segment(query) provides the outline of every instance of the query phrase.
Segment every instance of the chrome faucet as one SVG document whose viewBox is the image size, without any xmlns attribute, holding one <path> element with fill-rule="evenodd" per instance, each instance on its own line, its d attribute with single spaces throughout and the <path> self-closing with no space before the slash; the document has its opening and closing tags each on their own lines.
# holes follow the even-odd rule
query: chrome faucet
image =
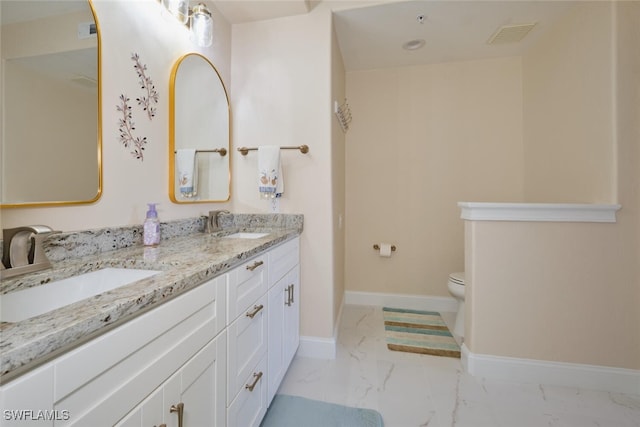
<svg viewBox="0 0 640 427">
<path fill-rule="evenodd" d="M 34 272 L 51 267 L 51 263 L 47 258 L 44 252 L 43 242 L 50 235 L 56 232 L 48 226 L 40 225 L 32 225 L 13 228 L 3 230 L 3 241 L 2 268 L 0 271 L 0 278 L 7 278 L 30 272 Z"/>
<path fill-rule="evenodd" d="M 222 214 L 229 214 L 230 212 L 226 210 L 216 210 L 212 211 L 209 211 L 209 214 L 206 225 L 206 232 L 210 233 L 220 231 L 221 229 L 219 221 L 219 216 Z"/>
</svg>

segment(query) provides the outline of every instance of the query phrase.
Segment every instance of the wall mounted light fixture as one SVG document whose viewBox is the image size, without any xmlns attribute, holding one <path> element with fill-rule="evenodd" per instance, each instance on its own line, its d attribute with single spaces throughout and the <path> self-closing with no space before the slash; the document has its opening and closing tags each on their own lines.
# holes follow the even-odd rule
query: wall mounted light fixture
<svg viewBox="0 0 640 427">
<path fill-rule="evenodd" d="M 188 0 L 162 0 L 162 3 L 167 10 L 183 24 L 187 24 L 189 17 L 189 9 Z"/>
<path fill-rule="evenodd" d="M 193 8 L 191 14 L 190 30 L 192 35 L 192 38 L 198 46 L 207 47 L 212 44 L 213 34 L 213 21 L 211 13 L 204 4 L 200 3 Z"/>
<path fill-rule="evenodd" d="M 212 15 L 208 8 L 202 2 L 190 9 L 188 0 L 161 0 L 164 7 L 180 22 L 188 27 L 190 31 L 192 39 L 198 46 L 207 47 L 212 44 L 213 36 L 213 22 Z"/>
</svg>

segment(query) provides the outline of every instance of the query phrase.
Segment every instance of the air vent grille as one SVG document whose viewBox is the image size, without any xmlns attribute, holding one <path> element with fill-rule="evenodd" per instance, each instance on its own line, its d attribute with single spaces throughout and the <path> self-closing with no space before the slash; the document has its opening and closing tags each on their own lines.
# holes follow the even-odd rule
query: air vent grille
<svg viewBox="0 0 640 427">
<path fill-rule="evenodd" d="M 520 42 L 534 27 L 537 23 L 528 23 L 530 24 L 525 24 L 507 25 L 500 27 L 490 38 L 487 43 L 490 44 L 500 44 Z"/>
</svg>

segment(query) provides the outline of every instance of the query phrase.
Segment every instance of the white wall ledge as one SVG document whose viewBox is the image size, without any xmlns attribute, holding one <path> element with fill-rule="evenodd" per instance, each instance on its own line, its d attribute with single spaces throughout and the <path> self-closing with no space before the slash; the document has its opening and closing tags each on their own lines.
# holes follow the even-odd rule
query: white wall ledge
<svg viewBox="0 0 640 427">
<path fill-rule="evenodd" d="M 589 222 L 616 223 L 616 213 L 622 206 L 618 204 L 564 204 L 542 203 L 495 203 L 473 202 L 459 202 L 458 205 L 461 209 L 461 218 L 465 220 L 480 221 L 520 221 L 543 222 Z"/>
</svg>

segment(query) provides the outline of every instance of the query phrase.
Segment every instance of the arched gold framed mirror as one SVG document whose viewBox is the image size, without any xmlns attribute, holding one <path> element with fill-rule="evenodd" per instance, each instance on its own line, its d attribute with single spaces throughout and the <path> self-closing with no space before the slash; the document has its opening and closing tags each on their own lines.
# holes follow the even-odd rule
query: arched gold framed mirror
<svg viewBox="0 0 640 427">
<path fill-rule="evenodd" d="M 4 101 L 2 116 L 1 160 L 2 164 L 0 202 L 1 208 L 64 205 L 96 202 L 102 194 L 101 145 L 100 29 L 93 6 L 89 0 L 77 0 L 41 2 L 2 0 L 0 4 L 1 9 L 2 97 Z"/>
<path fill-rule="evenodd" d="M 175 203 L 227 202 L 230 198 L 231 186 L 230 145 L 230 112 L 228 96 L 220 75 L 213 64 L 205 57 L 197 53 L 190 53 L 181 57 L 175 64 L 172 70 L 170 82 L 169 110 L 169 191 L 171 200 Z"/>
</svg>

